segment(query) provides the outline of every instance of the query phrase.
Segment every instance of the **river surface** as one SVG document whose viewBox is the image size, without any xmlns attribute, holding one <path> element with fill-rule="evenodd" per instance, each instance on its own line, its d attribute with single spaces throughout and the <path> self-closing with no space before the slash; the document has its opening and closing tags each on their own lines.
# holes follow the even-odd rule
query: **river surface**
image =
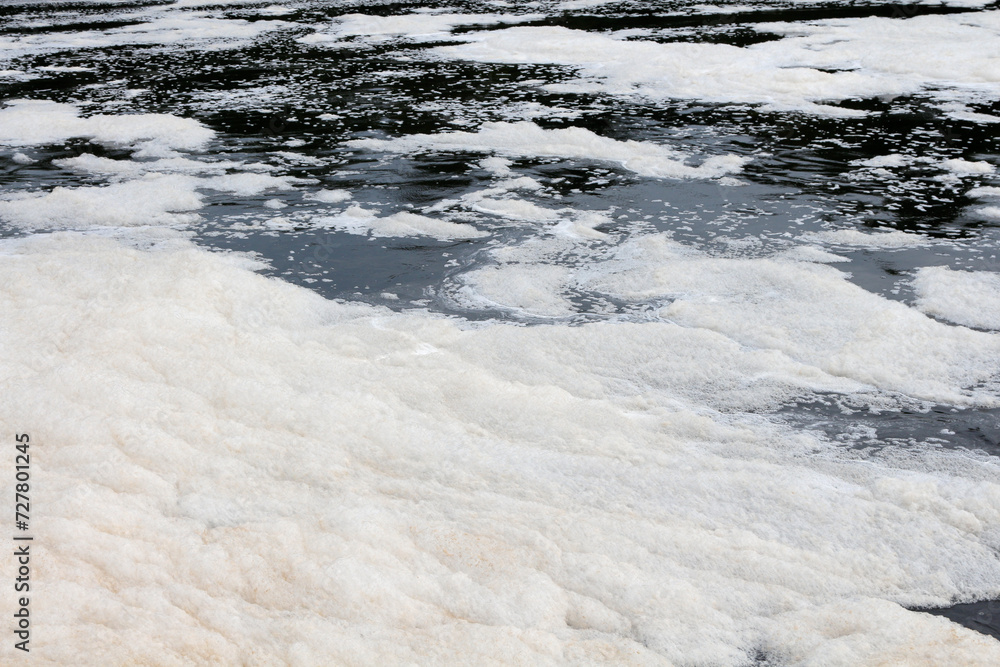
<svg viewBox="0 0 1000 667">
<path fill-rule="evenodd" d="M 0 5 L 0 352 L 2 433 L 32 433 L 39 545 L 36 650 L 52 664 L 166 664 L 623 664 L 729 665 L 996 664 L 1000 654 L 1000 8 L 977 0 L 926 4 L 779 2 L 388 2 L 197 0 L 166 2 L 7 0 Z"/>
</svg>

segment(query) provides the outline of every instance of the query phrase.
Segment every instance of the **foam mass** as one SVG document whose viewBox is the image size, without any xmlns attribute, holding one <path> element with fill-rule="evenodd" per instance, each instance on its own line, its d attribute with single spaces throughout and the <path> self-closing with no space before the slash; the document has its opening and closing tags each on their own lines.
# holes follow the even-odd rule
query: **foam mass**
<svg viewBox="0 0 1000 667">
<path fill-rule="evenodd" d="M 890 460 L 860 457 L 768 420 L 720 413 L 709 387 L 699 395 L 681 390 L 693 376 L 723 384 L 755 383 L 758 350 L 729 341 L 693 316 L 686 329 L 667 322 L 530 327 L 495 324 L 471 328 L 442 317 L 325 300 L 309 291 L 255 274 L 252 262 L 166 238 L 144 251 L 111 239 L 58 233 L 5 241 L 0 266 L 0 362 L 9 391 L 0 406 L 0 429 L 32 432 L 36 501 L 47 510 L 37 530 L 39 572 L 37 637 L 39 664 L 150 662 L 318 664 L 390 662 L 740 664 L 760 652 L 790 664 L 879 663 L 990 665 L 1000 660 L 996 642 L 939 618 L 903 609 L 1000 595 L 1000 490 L 995 459 L 928 451 Z M 802 381 L 790 363 L 773 367 L 767 382 L 793 395 Z M 636 359 L 666 360 L 649 371 L 658 382 L 642 384 Z M 881 359 L 887 374 L 904 372 L 892 356 Z"/>
<path fill-rule="evenodd" d="M 547 85 L 548 90 L 638 96 L 657 100 L 687 99 L 721 103 L 756 104 L 770 110 L 791 110 L 831 116 L 857 116 L 865 113 L 829 103 L 851 98 L 928 93 L 949 104 L 977 99 L 977 95 L 995 95 L 1000 85 L 1000 12 L 990 11 L 968 15 L 920 16 L 905 20 L 875 17 L 787 23 L 765 23 L 756 27 L 762 33 L 780 34 L 782 38 L 742 47 L 722 44 L 678 42 L 628 41 L 613 36 L 555 26 L 547 27 L 524 26 L 462 35 L 466 43 L 435 48 L 439 56 L 482 62 L 567 65 L 580 75 L 576 81 Z M 928 50 L 928 44 L 942 44 L 940 49 Z"/>
<path fill-rule="evenodd" d="M 16 100 L 7 103 L 6 107 L 0 110 L 0 144 L 11 146 L 30 146 L 63 143 L 72 138 L 85 138 L 108 147 L 123 147 L 137 150 L 136 156 L 170 157 L 178 150 L 198 150 L 204 148 L 216 133 L 195 120 L 164 114 L 97 115 L 83 118 L 73 105 L 41 100 Z"/>
<path fill-rule="evenodd" d="M 924 312 L 951 322 L 988 330 L 1000 330 L 1000 276 L 991 272 L 957 271 L 941 266 L 920 268 L 913 282 L 917 296 L 916 306 Z"/>
<path fill-rule="evenodd" d="M 739 171 L 748 159 L 734 155 L 714 156 L 706 158 L 700 166 L 691 166 L 685 163 L 691 157 L 666 146 L 650 142 L 630 140 L 622 141 L 600 136 L 584 128 L 576 127 L 547 130 L 530 121 L 485 123 L 475 132 L 448 132 L 402 136 L 394 139 L 360 139 L 347 142 L 349 146 L 398 153 L 417 151 L 459 151 L 484 152 L 517 157 L 561 157 L 613 162 L 638 175 L 662 178 L 715 178 Z"/>
</svg>

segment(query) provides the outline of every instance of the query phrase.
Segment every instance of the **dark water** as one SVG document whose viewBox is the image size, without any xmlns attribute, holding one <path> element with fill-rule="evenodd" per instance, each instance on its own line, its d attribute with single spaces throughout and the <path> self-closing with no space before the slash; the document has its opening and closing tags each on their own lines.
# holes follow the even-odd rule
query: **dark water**
<svg viewBox="0 0 1000 667">
<path fill-rule="evenodd" d="M 988 601 L 955 605 L 944 609 L 917 609 L 923 611 L 944 617 L 972 629 L 1000 640 L 1000 600 Z"/>
</svg>

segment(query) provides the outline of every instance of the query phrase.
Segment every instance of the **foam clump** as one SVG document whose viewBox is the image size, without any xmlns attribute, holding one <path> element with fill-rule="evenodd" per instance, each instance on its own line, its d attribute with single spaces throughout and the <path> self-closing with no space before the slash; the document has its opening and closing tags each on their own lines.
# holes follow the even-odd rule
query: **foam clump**
<svg viewBox="0 0 1000 667">
<path fill-rule="evenodd" d="M 474 269 L 457 277 L 460 285 L 453 291 L 460 304 L 477 304 L 477 300 L 543 317 L 570 316 L 572 298 L 603 299 L 655 308 L 660 319 L 695 329 L 714 332 L 752 350 L 771 351 L 812 369 L 817 375 L 847 378 L 878 393 L 903 395 L 917 400 L 981 407 L 1000 407 L 996 390 L 1000 376 L 1000 337 L 936 322 L 917 310 L 867 291 L 849 281 L 847 275 L 834 267 L 788 253 L 758 258 L 714 257 L 655 234 L 633 238 L 571 269 L 548 268 L 553 259 L 517 245 L 499 254 L 501 265 Z M 537 279 L 521 279 L 533 271 L 538 273 Z"/>
<path fill-rule="evenodd" d="M 401 153 L 417 151 L 467 151 L 492 153 L 509 157 L 559 157 L 613 162 L 638 175 L 661 178 L 715 178 L 739 171 L 749 159 L 733 155 L 712 156 L 707 158 L 697 167 L 685 164 L 689 156 L 659 144 L 632 140 L 620 141 L 598 135 L 584 128 L 573 127 L 547 130 L 530 121 L 515 122 L 486 122 L 475 132 L 450 132 L 410 135 L 392 139 L 359 139 L 348 142 L 349 146 L 374 150 Z M 488 163 L 491 168 L 500 163 Z"/>
<path fill-rule="evenodd" d="M 966 193 L 967 196 L 975 198 L 995 198 L 1000 197 L 1000 187 L 990 186 L 983 186 L 981 187 L 973 188 Z"/>
<path fill-rule="evenodd" d="M 137 15 L 143 22 L 129 21 L 126 25 L 105 30 L 61 31 L 26 34 L 0 40 L 0 53 L 6 52 L 7 56 L 21 56 L 73 50 L 94 49 L 130 45 L 165 45 L 182 48 L 216 49 L 237 47 L 267 32 L 289 27 L 294 24 L 277 20 L 263 20 L 251 21 L 240 19 L 212 18 L 206 12 L 186 11 L 176 5 L 154 6 Z"/>
<path fill-rule="evenodd" d="M 54 165 L 74 171 L 105 176 L 114 179 L 136 179 L 149 173 L 212 174 L 222 174 L 231 169 L 243 168 L 244 164 L 236 161 L 210 161 L 196 160 L 180 156 L 151 160 L 131 160 L 100 157 L 87 152 L 78 156 L 53 160 Z"/>
<path fill-rule="evenodd" d="M 895 230 L 890 231 L 866 232 L 855 229 L 842 229 L 809 233 L 802 236 L 803 240 L 837 245 L 885 249 L 892 249 L 912 247 L 931 244 L 931 240 L 923 235 Z"/>
<path fill-rule="evenodd" d="M 1000 88 L 1000 60 L 991 54 L 1000 53 L 1000 35 L 992 12 L 946 16 L 917 16 L 904 21 L 878 17 L 781 23 L 771 22 L 756 26 L 761 32 L 780 35 L 784 38 L 741 47 L 724 44 L 630 40 L 569 28 L 524 26 L 460 35 L 467 43 L 438 47 L 433 52 L 444 57 L 492 63 L 555 64 L 573 67 L 581 75 L 576 80 L 546 86 L 549 90 L 636 96 L 657 100 L 688 99 L 719 103 L 756 104 L 772 110 L 795 111 L 842 117 L 859 116 L 865 113 L 830 103 L 849 99 L 926 92 L 946 102 L 974 99 L 977 93 L 995 94 Z"/>
<path fill-rule="evenodd" d="M 462 286 L 452 295 L 462 307 L 473 309 L 496 309 L 517 311 L 529 316 L 548 318 L 572 316 L 575 311 L 573 304 L 562 291 L 572 271 L 567 267 L 551 264 L 527 264 L 514 262 L 485 267 L 468 272 L 462 276 Z"/>
<path fill-rule="evenodd" d="M 960 175 L 980 175 L 991 174 L 995 171 L 995 167 L 991 163 L 984 161 L 971 161 L 958 158 L 941 161 L 941 167 L 949 172 Z"/>
<path fill-rule="evenodd" d="M 199 190 L 226 192 L 241 196 L 254 196 L 269 190 L 289 190 L 304 179 L 249 172 L 216 175 L 201 178 L 182 174 L 154 173 L 139 178 L 103 186 L 57 187 L 46 193 L 22 193 L 0 201 L 0 219 L 23 228 L 74 228 L 161 225 L 175 226 L 193 224 L 202 218 L 195 212 L 203 206 L 203 197 Z M 180 171 L 194 171 L 186 161 L 177 166 Z M 135 163 L 125 162 L 125 169 L 114 174 L 132 173 L 128 166 Z M 87 160 L 82 163 L 93 168 L 93 161 Z M 72 162 L 77 167 L 81 162 Z"/>
<path fill-rule="evenodd" d="M 86 138 L 103 146 L 135 149 L 140 157 L 168 157 L 178 150 L 194 151 L 203 149 L 215 136 L 215 132 L 195 120 L 163 114 L 99 115 L 83 118 L 72 105 L 47 101 L 27 100 L 8 101 L 6 107 L 0 110 L 0 144 L 19 147 L 62 144 L 73 138 Z"/>
<path fill-rule="evenodd" d="M 990 272 L 956 271 L 944 266 L 920 268 L 913 282 L 917 297 L 915 306 L 927 314 L 970 327 L 992 330 L 1000 330 L 1000 274 Z"/>
<path fill-rule="evenodd" d="M 707 257 L 673 245 L 653 236 L 624 243 L 609 265 L 594 268 L 589 287 L 627 299 L 673 298 L 661 311 L 662 316 L 683 325 L 710 329 L 754 348 L 773 349 L 829 373 L 923 400 L 970 405 L 1000 406 L 1000 401 L 993 392 L 974 389 L 977 384 L 1000 378 L 1000 337 L 943 325 L 906 306 L 871 293 L 848 281 L 844 273 L 829 265 L 773 259 L 731 259 Z"/>
<path fill-rule="evenodd" d="M 242 172 L 214 176 L 196 181 L 197 187 L 232 193 L 236 195 L 247 197 L 257 195 L 270 190 L 292 190 L 296 183 L 311 182 L 307 180 L 289 176 L 277 176 L 263 173 Z"/>
<path fill-rule="evenodd" d="M 112 184 L 107 186 L 57 187 L 48 193 L 28 195 L 0 201 L 0 219 L 23 228 L 82 228 L 96 226 L 188 225 L 200 219 L 194 212 L 202 207 L 203 201 L 195 188 L 193 179 L 177 175 L 166 175 L 157 177 Z"/>
<path fill-rule="evenodd" d="M 1000 220 L 1000 206 L 984 206 L 971 210 L 972 214 L 979 218 L 990 220 Z"/>
<path fill-rule="evenodd" d="M 309 44 L 329 42 L 351 37 L 361 37 L 368 41 L 404 37 L 411 39 L 439 39 L 450 34 L 456 26 L 483 25 L 502 23 L 514 23 L 541 18 L 541 15 L 485 14 L 424 13 L 401 14 L 385 16 L 360 14 L 347 14 L 337 17 L 335 24 L 330 29 L 316 32 L 301 38 L 297 41 Z"/>
<path fill-rule="evenodd" d="M 890 462 L 843 453 L 817 438 L 765 420 L 721 416 L 696 395 L 676 393 L 700 373 L 752 383 L 758 376 L 739 344 L 717 359 L 703 340 L 726 346 L 720 335 L 667 323 L 465 327 L 442 317 L 327 301 L 312 292 L 255 274 L 248 260 L 180 243 L 148 252 L 109 239 L 59 233 L 3 242 L 0 266 L 0 367 L 18 389 L 0 403 L 0 429 L 31 432 L 38 504 L 46 509 L 35 535 L 45 569 L 31 603 L 46 611 L 36 619 L 38 653 L 55 664 L 149 662 L 348 664 L 369 662 L 650 663 L 742 665 L 763 654 L 775 662 L 806 664 L 834 656 L 839 664 L 868 664 L 887 655 L 900 664 L 996 665 L 1000 650 L 992 639 L 902 606 L 940 604 L 1000 595 L 995 539 L 1000 523 L 996 462 L 959 454 Z"/>
<path fill-rule="evenodd" d="M 894 154 L 882 155 L 867 159 L 853 161 L 850 163 L 868 167 L 902 167 L 911 164 L 914 160 L 914 157 L 896 153 Z"/>
<path fill-rule="evenodd" d="M 311 221 L 314 226 L 338 229 L 353 234 L 377 237 L 394 237 L 427 236 L 441 240 L 481 238 L 489 234 L 470 225 L 452 222 L 415 213 L 403 211 L 386 216 L 379 216 L 378 212 L 355 205 L 335 216 L 320 216 Z"/>
<path fill-rule="evenodd" d="M 349 191 L 341 189 L 323 189 L 313 193 L 307 194 L 305 198 L 324 203 L 338 203 L 349 200 L 353 197 Z"/>
</svg>

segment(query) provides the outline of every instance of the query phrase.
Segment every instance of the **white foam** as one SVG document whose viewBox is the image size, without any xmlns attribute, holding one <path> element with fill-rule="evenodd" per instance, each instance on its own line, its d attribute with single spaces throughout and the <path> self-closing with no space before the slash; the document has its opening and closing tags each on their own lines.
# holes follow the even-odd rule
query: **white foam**
<svg viewBox="0 0 1000 667">
<path fill-rule="evenodd" d="M 751 103 L 777 110 L 792 110 L 839 116 L 865 115 L 861 111 L 829 105 L 829 101 L 924 92 L 945 101 L 966 100 L 979 94 L 996 97 L 1000 84 L 1000 22 L 995 11 L 947 16 L 918 16 L 905 21 L 876 17 L 805 22 L 761 24 L 760 31 L 784 35 L 783 39 L 766 41 L 743 48 L 722 44 L 677 42 L 627 41 L 604 35 L 558 27 L 518 27 L 460 36 L 468 43 L 435 48 L 437 55 L 483 62 L 566 65 L 575 68 L 582 77 L 572 82 L 545 86 L 554 91 L 609 93 L 659 99 L 689 99 L 723 103 Z"/>
<path fill-rule="evenodd" d="M 317 166 L 325 164 L 323 159 L 303 153 L 284 151 L 275 151 L 270 154 L 276 156 L 287 162 L 298 165 L 302 165 Z"/>
<path fill-rule="evenodd" d="M 129 45 L 168 45 L 172 47 L 208 49 L 236 48 L 267 32 L 278 30 L 295 25 L 284 21 L 248 21 L 241 19 L 227 19 L 211 18 L 204 12 L 174 12 L 169 7 L 147 10 L 148 21 L 102 31 L 98 30 L 75 32 L 56 32 L 22 35 L 6 40 L 0 40 L 0 52 L 7 51 L 6 56 L 19 56 L 56 51 L 89 49 Z"/>
<path fill-rule="evenodd" d="M 296 183 L 308 182 L 307 180 L 288 176 L 275 176 L 268 174 L 244 172 L 228 174 L 202 179 L 196 183 L 196 187 L 205 188 L 228 192 L 242 196 L 250 196 L 257 195 L 269 190 L 292 190 Z"/>
<path fill-rule="evenodd" d="M 249 172 L 216 175 L 202 178 L 186 175 L 204 164 L 212 172 L 213 163 L 201 163 L 178 158 L 145 163 L 101 159 L 94 156 L 66 159 L 67 166 L 101 170 L 119 176 L 143 173 L 142 165 L 162 166 L 165 173 L 147 173 L 144 177 L 104 186 L 87 186 L 74 188 L 58 187 L 47 193 L 22 193 L 0 201 L 0 219 L 21 227 L 34 228 L 80 228 L 102 226 L 182 225 L 197 222 L 201 217 L 190 212 L 200 209 L 203 203 L 196 190 L 212 190 L 246 197 L 258 195 L 270 190 L 291 190 L 296 183 L 309 181 L 292 177 Z M 118 170 L 118 165 L 110 163 L 122 163 L 123 170 Z M 158 165 L 164 161 L 170 165 Z"/>
<path fill-rule="evenodd" d="M 507 177 L 511 176 L 513 172 L 510 168 L 512 164 L 511 161 L 501 157 L 494 156 L 483 159 L 479 163 L 480 167 L 497 177 Z"/>
<path fill-rule="evenodd" d="M 572 290 L 607 295 L 617 300 L 670 304 L 660 309 L 660 317 L 687 326 L 716 332 L 754 349 L 775 351 L 820 372 L 922 400 L 965 405 L 1000 406 L 993 389 L 976 386 L 1000 380 L 1000 337 L 943 325 L 902 304 L 877 296 L 849 282 L 845 274 L 830 266 L 775 257 L 768 259 L 729 259 L 708 257 L 654 235 L 627 241 L 602 261 L 591 260 L 572 273 L 556 293 L 565 296 Z M 502 300 L 502 290 L 496 289 L 492 298 Z"/>
<path fill-rule="evenodd" d="M 288 7 L 284 7 L 280 5 L 269 5 L 258 10 L 259 14 L 274 16 L 280 16 L 289 14 L 294 12 L 294 9 Z"/>
<path fill-rule="evenodd" d="M 501 180 L 496 181 L 491 187 L 465 194 L 461 199 L 467 202 L 476 202 L 488 198 L 504 196 L 517 191 L 525 191 L 538 193 L 543 190 L 543 185 L 537 180 L 529 176 L 511 177 L 512 173 L 507 167 L 510 162 L 501 158 L 489 158 L 480 162 L 480 166 L 483 166 L 483 162 L 494 159 L 501 160 L 500 167 L 495 164 L 491 165 L 500 173 L 506 176 Z"/>
<path fill-rule="evenodd" d="M 442 240 L 479 238 L 489 234 L 470 225 L 451 222 L 405 211 L 382 217 L 378 217 L 378 212 L 355 205 L 349 208 L 341 214 L 333 217 L 318 217 L 312 220 L 314 225 L 339 229 L 349 233 L 377 237 L 394 237 L 427 236 Z"/>
<path fill-rule="evenodd" d="M 283 217 L 275 217 L 265 221 L 260 225 L 265 229 L 275 231 L 290 232 L 296 230 L 297 226 L 293 221 Z M 245 226 L 237 226 L 236 229 L 249 228 L 253 228 L 255 225 L 249 225 Z"/>
<path fill-rule="evenodd" d="M 816 374 L 848 379 L 883 392 L 895 392 L 920 400 L 963 405 L 1000 406 L 996 391 L 1000 373 L 1000 337 L 943 325 L 906 306 L 871 293 L 847 281 L 847 275 L 810 257 L 804 263 L 788 253 L 760 259 L 713 258 L 655 235 L 631 240 L 615 248 L 609 256 L 592 255 L 573 270 L 548 268 L 561 249 L 554 245 L 552 254 L 540 253 L 535 243 L 493 252 L 501 265 L 474 270 L 459 277 L 461 287 L 453 293 L 461 306 L 506 308 L 533 316 L 566 317 L 572 314 L 570 298 L 575 295 L 593 302 L 599 296 L 656 307 L 661 318 L 686 326 L 716 332 L 752 349 L 774 352 L 813 369 Z M 539 272 L 537 279 L 519 277 Z"/>
<path fill-rule="evenodd" d="M 1000 206 L 986 206 L 975 209 L 972 211 L 977 217 L 992 220 L 1000 220 Z"/>
<path fill-rule="evenodd" d="M 900 154 L 888 154 L 864 160 L 853 161 L 852 164 L 857 164 L 862 166 L 875 167 L 900 167 L 905 166 L 913 162 L 913 157 Z"/>
<path fill-rule="evenodd" d="M 519 327 L 494 324 L 466 330 L 442 318 L 325 301 L 314 293 L 254 274 L 246 261 L 181 245 L 146 253 L 103 239 L 57 234 L 4 243 L 0 274 L 0 368 L 17 389 L 0 401 L 0 430 L 31 432 L 34 499 L 45 512 L 33 527 L 43 574 L 34 596 L 33 648 L 54 664 L 148 662 L 349 664 L 370 662 L 649 663 L 744 665 L 759 651 L 794 664 L 995 664 L 1000 658 L 997 642 L 940 618 L 901 608 L 1000 595 L 995 536 L 1000 528 L 1000 488 L 995 460 L 923 449 L 899 459 L 862 458 L 766 421 L 724 419 L 705 402 L 749 393 L 745 386 L 781 387 L 846 380 L 824 376 L 771 352 L 749 350 L 714 332 L 665 323 Z M 972 356 L 988 336 L 935 323 L 927 330 L 908 321 L 914 359 L 934 367 L 953 361 L 929 355 L 920 342 L 929 331 L 965 331 L 954 343 Z M 729 259 L 717 279 L 730 285 L 771 269 Z M 834 272 L 812 268 L 788 277 L 835 287 Z M 858 312 L 837 287 L 822 299 Z M 879 367 L 910 368 L 903 357 L 878 356 Z M 758 290 L 766 316 L 777 313 Z"/>
<path fill-rule="evenodd" d="M 350 37 L 362 37 L 369 41 L 378 41 L 378 39 L 405 37 L 409 39 L 420 40 L 440 39 L 450 34 L 453 28 L 460 26 L 485 25 L 500 23 L 515 23 L 543 18 L 541 15 L 426 13 L 400 14 L 383 16 L 359 14 L 355 13 L 339 16 L 330 28 L 299 38 L 300 42 L 311 44 L 337 41 Z"/>
<path fill-rule="evenodd" d="M 852 261 L 842 256 L 828 252 L 812 245 L 796 245 L 777 254 L 777 257 L 799 261 L 822 263 L 846 263 Z"/>
<path fill-rule="evenodd" d="M 565 11 L 577 9 L 587 9 L 604 5 L 617 1 L 618 0 L 562 0 L 555 5 L 554 9 Z"/>
<path fill-rule="evenodd" d="M 611 223 L 611 218 L 607 213 L 599 211 L 575 211 L 568 217 L 564 217 L 555 227 L 555 233 L 576 239 L 603 240 L 609 238 L 607 234 L 596 229 L 597 227 Z"/>
<path fill-rule="evenodd" d="M 915 304 L 922 312 L 960 324 L 983 329 L 1000 330 L 1000 274 L 989 272 L 955 271 L 944 266 L 920 268 L 912 284 L 918 297 Z"/>
<path fill-rule="evenodd" d="M 135 179 L 151 172 L 164 173 L 199 174 L 212 173 L 221 174 L 230 169 L 242 168 L 245 164 L 234 161 L 218 161 L 212 162 L 181 157 L 175 157 L 144 161 L 114 159 L 96 156 L 87 152 L 76 157 L 53 160 L 53 164 L 60 167 L 77 171 L 119 178 Z"/>
<path fill-rule="evenodd" d="M 48 72 L 75 72 L 94 71 L 94 69 L 89 67 L 75 66 L 53 66 L 44 66 L 38 67 L 38 70 Z"/>
<path fill-rule="evenodd" d="M 1000 187 L 984 186 L 971 189 L 966 194 L 967 196 L 975 198 L 983 198 L 1000 197 Z"/>
<path fill-rule="evenodd" d="M 196 179 L 175 175 L 167 175 L 98 187 L 56 188 L 45 194 L 33 194 L 0 201 L 0 219 L 23 228 L 80 228 L 99 226 L 185 225 L 198 221 L 199 217 L 192 212 L 202 207 L 202 200 L 195 190 Z"/>
<path fill-rule="evenodd" d="M 513 198 L 495 199 L 479 196 L 466 198 L 469 210 L 502 218 L 505 222 L 518 221 L 541 223 L 548 225 L 554 233 L 577 239 L 605 239 L 608 235 L 594 229 L 611 221 L 608 215 L 598 211 L 581 211 L 567 208 L 557 209 L 546 208 L 522 199 Z"/>
<path fill-rule="evenodd" d="M 224 5 L 237 6 L 241 5 L 258 4 L 259 0 L 174 0 L 169 8 L 189 8 L 194 7 L 217 6 Z M 286 10 L 289 8 L 283 8 L 277 5 L 271 6 L 282 10 Z M 263 13 L 263 9 L 260 11 Z"/>
<path fill-rule="evenodd" d="M 841 229 L 835 230 L 809 233 L 802 236 L 802 240 L 821 242 L 836 245 L 888 249 L 912 247 L 930 244 L 931 240 L 922 235 L 895 230 L 874 232 L 865 232 L 855 229 Z"/>
<path fill-rule="evenodd" d="M 351 193 L 345 190 L 339 189 L 323 189 L 305 196 L 309 199 L 325 203 L 338 203 L 352 199 Z"/>
<path fill-rule="evenodd" d="M 696 167 L 684 163 L 690 157 L 661 144 L 630 140 L 622 141 L 600 136 L 584 128 L 575 127 L 547 130 L 529 121 L 513 123 L 499 122 L 484 123 L 477 132 L 450 132 L 410 135 L 392 139 L 361 139 L 348 142 L 349 146 L 391 152 L 408 152 L 425 150 L 489 152 L 511 157 L 535 157 L 544 156 L 583 159 L 614 162 L 639 175 L 661 178 L 715 178 L 739 171 L 749 159 L 733 155 L 712 156 L 705 159 Z"/>
<path fill-rule="evenodd" d="M 520 199 L 495 199 L 484 197 L 477 198 L 470 209 L 484 213 L 517 220 L 536 221 L 553 221 L 559 219 L 560 215 L 558 211 L 545 208 L 531 202 Z"/>
<path fill-rule="evenodd" d="M 546 207 L 518 197 L 514 193 L 524 191 L 541 196 L 545 195 L 543 185 L 534 178 L 523 176 L 515 178 L 505 178 L 494 183 L 491 187 L 467 193 L 456 199 L 445 199 L 425 208 L 425 212 L 444 212 L 456 209 L 486 216 L 494 222 L 498 219 L 508 225 L 522 223 L 540 223 L 554 234 L 577 240 L 605 240 L 608 235 L 595 229 L 611 221 L 606 212 L 581 210 L 563 207 L 557 209 Z M 502 174 L 511 174 L 508 161 L 497 158 L 489 158 L 479 164 L 494 159 L 502 160 L 498 163 L 488 163 L 489 167 Z"/>
<path fill-rule="evenodd" d="M 980 123 L 990 124 L 1000 122 L 1000 117 L 988 114 L 978 113 L 973 111 L 965 104 L 955 102 L 940 104 L 939 108 L 946 113 L 948 117 L 958 120 Z"/>
<path fill-rule="evenodd" d="M 19 147 L 61 144 L 73 138 L 84 138 L 109 147 L 131 148 L 137 151 L 136 155 L 150 157 L 172 156 L 175 150 L 195 151 L 203 149 L 216 133 L 195 120 L 182 118 L 168 114 L 100 115 L 81 118 L 75 106 L 47 101 L 27 100 L 7 101 L 7 107 L 0 109 L 0 144 Z"/>
<path fill-rule="evenodd" d="M 463 275 L 461 279 L 462 285 L 453 296 L 463 307 L 474 309 L 500 309 L 516 311 L 526 315 L 548 318 L 566 317 L 574 313 L 573 303 L 563 295 L 563 288 L 572 271 L 567 267 L 553 264 L 532 264 L 508 263 L 476 269 Z"/>
<path fill-rule="evenodd" d="M 970 161 L 957 158 L 945 160 L 941 162 L 941 167 L 950 172 L 961 175 L 970 175 L 989 174 L 995 172 L 995 167 L 987 161 Z"/>
</svg>

